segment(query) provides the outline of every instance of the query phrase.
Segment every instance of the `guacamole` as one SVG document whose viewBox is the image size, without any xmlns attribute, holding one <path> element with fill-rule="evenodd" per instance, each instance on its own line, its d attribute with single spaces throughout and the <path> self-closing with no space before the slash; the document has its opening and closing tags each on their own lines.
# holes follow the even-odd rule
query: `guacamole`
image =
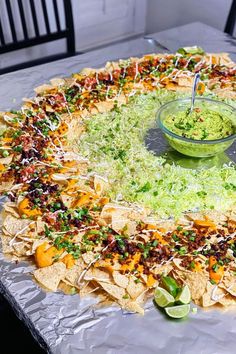
<svg viewBox="0 0 236 354">
<path fill-rule="evenodd" d="M 220 112 L 203 107 L 202 108 L 196 107 L 192 112 L 188 114 L 188 111 L 183 111 L 177 112 L 166 117 L 164 121 L 164 124 L 167 129 L 176 134 L 183 137 L 195 140 L 215 140 L 224 138 L 233 135 L 235 132 L 235 127 L 229 116 L 225 113 Z"/>
</svg>

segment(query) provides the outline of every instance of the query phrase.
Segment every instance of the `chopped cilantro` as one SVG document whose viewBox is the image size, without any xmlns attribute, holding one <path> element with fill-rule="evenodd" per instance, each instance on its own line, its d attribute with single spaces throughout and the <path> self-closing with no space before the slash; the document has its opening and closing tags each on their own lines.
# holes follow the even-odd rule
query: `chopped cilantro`
<svg viewBox="0 0 236 354">
<path fill-rule="evenodd" d="M 184 255 L 188 252 L 187 251 L 186 247 L 182 246 L 182 248 L 181 246 L 178 252 L 180 255 Z"/>
<path fill-rule="evenodd" d="M 143 192 L 141 193 L 148 192 L 152 187 L 150 183 L 151 182 L 146 182 L 139 190 L 137 190 L 138 193 Z"/>
</svg>

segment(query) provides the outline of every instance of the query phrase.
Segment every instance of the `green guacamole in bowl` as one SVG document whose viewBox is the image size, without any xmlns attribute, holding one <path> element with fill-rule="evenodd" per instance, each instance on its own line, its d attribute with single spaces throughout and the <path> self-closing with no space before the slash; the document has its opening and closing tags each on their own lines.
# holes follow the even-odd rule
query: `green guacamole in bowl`
<svg viewBox="0 0 236 354">
<path fill-rule="evenodd" d="M 236 137 L 236 116 L 235 109 L 229 105 L 222 102 L 204 98 L 196 98 L 193 111 L 189 114 L 189 109 L 191 102 L 191 98 L 181 99 L 169 102 L 160 108 L 158 112 L 158 122 L 160 127 L 171 146 L 179 152 L 185 155 L 196 157 L 204 157 L 213 156 L 224 151 L 232 144 Z"/>
</svg>

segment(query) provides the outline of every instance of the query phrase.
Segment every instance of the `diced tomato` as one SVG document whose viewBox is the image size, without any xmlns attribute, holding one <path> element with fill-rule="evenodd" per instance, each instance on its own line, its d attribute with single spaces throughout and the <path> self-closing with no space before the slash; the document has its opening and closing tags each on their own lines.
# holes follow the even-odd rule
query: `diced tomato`
<svg viewBox="0 0 236 354">
<path fill-rule="evenodd" d="M 115 69 L 112 74 L 114 79 L 119 79 L 121 72 L 121 70 L 117 69 Z"/>
<path fill-rule="evenodd" d="M 57 220 L 57 216 L 58 212 L 53 213 L 49 212 L 45 215 L 45 217 L 44 218 L 46 222 L 47 222 L 52 225 L 56 224 Z"/>
<path fill-rule="evenodd" d="M 30 179 L 32 178 L 32 174 L 34 174 L 35 170 L 35 166 L 29 166 L 25 167 L 25 168 L 21 170 L 21 174 L 20 178 L 21 182 L 25 182 Z"/>
<path fill-rule="evenodd" d="M 236 74 L 236 69 L 234 68 L 228 70 L 228 75 L 231 76 L 235 76 Z"/>
<path fill-rule="evenodd" d="M 108 73 L 99 73 L 98 75 L 98 79 L 101 81 L 106 80 L 104 81 L 109 81 L 110 79 L 110 74 Z"/>
<path fill-rule="evenodd" d="M 134 64 L 136 63 L 132 64 L 128 67 L 127 68 L 127 74 L 132 77 L 136 75 L 137 67 L 136 69 L 136 64 Z"/>
<path fill-rule="evenodd" d="M 32 137 L 24 135 L 21 135 L 19 138 L 19 139 L 22 144 L 23 149 L 26 153 L 27 152 L 33 147 L 34 142 Z"/>
<path fill-rule="evenodd" d="M 152 67 L 153 66 L 155 67 L 159 65 L 160 61 L 158 58 L 154 58 L 152 63 Z"/>
<path fill-rule="evenodd" d="M 110 236 L 109 234 L 107 240 L 109 243 L 113 243 L 115 240 L 114 236 L 110 234 Z"/>
<path fill-rule="evenodd" d="M 92 77 L 86 77 L 84 84 L 84 88 L 87 89 L 92 89 L 94 85 L 95 86 L 97 83 L 97 79 Z"/>
<path fill-rule="evenodd" d="M 54 95 L 51 95 L 48 99 L 49 104 L 54 108 L 59 107 L 63 107 L 67 104 L 65 99 L 63 95 L 59 93 L 58 93 Z"/>
<path fill-rule="evenodd" d="M 178 63 L 178 65 L 177 66 L 181 68 L 181 67 L 185 67 L 187 64 L 187 60 L 184 58 L 179 58 Z"/>
</svg>

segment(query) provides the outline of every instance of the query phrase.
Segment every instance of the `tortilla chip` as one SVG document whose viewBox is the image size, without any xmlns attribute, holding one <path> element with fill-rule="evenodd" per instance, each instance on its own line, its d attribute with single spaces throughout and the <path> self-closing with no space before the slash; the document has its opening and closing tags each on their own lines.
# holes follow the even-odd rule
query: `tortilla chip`
<svg viewBox="0 0 236 354">
<path fill-rule="evenodd" d="M 53 181 L 59 182 L 65 184 L 67 184 L 67 180 L 71 178 L 70 174 L 57 173 L 53 173 L 51 177 Z M 74 172 L 76 172 L 76 169 L 74 169 Z"/>
<path fill-rule="evenodd" d="M 207 283 L 206 290 L 202 297 L 202 306 L 204 307 L 208 307 L 213 305 L 219 302 L 226 294 L 226 292 L 222 289 L 217 286 L 212 284 L 208 281 Z"/>
<path fill-rule="evenodd" d="M 164 274 L 165 277 L 167 275 L 172 271 L 173 267 L 171 263 L 166 263 L 168 264 L 165 264 L 161 266 L 158 265 L 152 270 L 154 274 Z"/>
<path fill-rule="evenodd" d="M 29 246 L 26 242 L 20 241 L 18 242 L 16 242 L 13 244 L 14 252 L 17 256 L 23 256 L 27 255 L 27 252 L 29 248 Z"/>
<path fill-rule="evenodd" d="M 99 69 L 91 68 L 83 68 L 80 72 L 79 74 L 85 76 L 89 76 L 96 73 Z"/>
<path fill-rule="evenodd" d="M 8 165 L 12 162 L 13 156 L 14 155 L 9 155 L 9 156 L 4 158 L 0 158 L 0 163 L 4 165 Z"/>
<path fill-rule="evenodd" d="M 28 255 L 34 254 L 38 246 L 39 246 L 44 243 L 46 243 L 44 242 L 49 240 L 46 238 L 42 238 L 38 239 L 32 240 L 33 242 L 31 246 L 31 250 L 29 252 L 28 250 Z"/>
<path fill-rule="evenodd" d="M 108 61 L 105 66 L 106 71 L 112 71 L 118 69 L 120 69 L 119 63 L 118 62 Z"/>
<path fill-rule="evenodd" d="M 65 264 L 61 262 L 58 262 L 48 267 L 41 268 L 36 270 L 33 274 L 35 278 L 40 284 L 41 285 L 48 289 L 52 291 L 57 291 L 58 286 L 60 282 L 64 277 L 66 273 L 66 268 Z"/>
<path fill-rule="evenodd" d="M 124 233 L 127 235 L 134 235 L 136 230 L 136 222 L 132 221 L 125 217 L 120 217 L 114 213 L 112 216 L 111 226 L 113 230 L 120 234 Z"/>
<path fill-rule="evenodd" d="M 94 177 L 94 186 L 95 192 L 98 193 L 96 194 L 100 196 L 107 190 L 108 184 L 108 180 L 100 176 L 96 175 Z"/>
<path fill-rule="evenodd" d="M 216 95 L 222 98 L 225 98 L 236 99 L 236 92 L 232 91 L 232 90 L 231 86 L 230 88 L 225 88 L 219 87 L 221 88 L 217 88 L 213 90 Z"/>
<path fill-rule="evenodd" d="M 71 268 L 66 270 L 65 276 L 65 280 L 71 284 L 73 286 L 78 286 L 78 281 L 81 274 L 85 268 L 85 264 L 81 259 L 80 261 L 82 262 L 78 262 Z"/>
<path fill-rule="evenodd" d="M 94 103 L 94 106 L 92 107 L 90 107 L 90 113 L 91 115 L 95 115 L 99 113 L 98 109 Z"/>
<path fill-rule="evenodd" d="M 192 272 L 182 271 L 178 271 L 178 276 L 182 279 L 184 283 L 188 285 L 190 290 L 192 299 L 197 301 L 198 300 L 202 297 L 206 290 L 208 278 L 204 273 L 200 272 Z"/>
<path fill-rule="evenodd" d="M 113 271 L 112 275 L 115 283 L 117 285 L 120 287 L 125 288 L 128 286 L 129 282 L 129 278 L 125 275 L 124 275 L 117 271 Z"/>
<path fill-rule="evenodd" d="M 65 84 L 67 87 L 71 87 L 75 85 L 76 83 L 76 78 L 72 76 L 70 77 L 68 77 L 64 78 L 65 82 Z"/>
<path fill-rule="evenodd" d="M 236 297 L 236 277 L 224 277 L 222 283 L 219 284 L 219 288 L 220 287 L 224 289 L 230 294 Z"/>
<path fill-rule="evenodd" d="M 64 294 L 68 295 L 72 295 L 80 293 L 79 292 L 79 290 L 77 288 L 73 287 L 63 279 L 62 279 L 59 284 L 58 286 L 58 290 L 61 290 Z"/>
<path fill-rule="evenodd" d="M 100 216 L 108 223 L 112 223 L 112 215 L 114 215 L 117 220 L 121 218 L 127 218 L 131 220 L 138 221 L 139 221 L 144 218 L 146 214 L 143 208 L 128 207 L 120 204 L 112 203 L 107 203 L 103 208 Z"/>
<path fill-rule="evenodd" d="M 186 216 L 186 217 L 193 221 L 196 220 L 200 220 L 204 219 L 204 214 L 201 212 L 195 212 L 191 213 L 187 213 Z"/>
<path fill-rule="evenodd" d="M 103 270 L 101 270 L 98 268 L 94 268 L 87 271 L 84 277 L 84 280 L 91 281 L 91 280 L 95 280 L 97 282 L 102 282 L 111 283 L 111 278 L 109 273 Z"/>
<path fill-rule="evenodd" d="M 178 76 L 177 81 L 178 81 L 178 85 L 181 86 L 183 86 L 187 88 L 192 87 L 193 79 L 193 77 L 187 76 L 189 77 L 185 76 Z"/>
<path fill-rule="evenodd" d="M 8 202 L 3 205 L 4 211 L 10 214 L 16 218 L 19 218 L 18 208 L 17 208 L 16 204 L 11 202 Z"/>
<path fill-rule="evenodd" d="M 104 268 L 109 270 L 110 269 L 115 271 L 116 270 L 120 270 L 121 266 L 121 265 L 118 261 L 114 259 L 111 266 L 111 262 L 110 264 L 109 261 L 103 259 L 99 259 L 95 264 L 96 267 Z"/>
<path fill-rule="evenodd" d="M 113 284 L 109 284 L 104 282 L 98 282 L 101 286 L 108 294 L 112 296 L 112 298 L 119 299 L 120 301 L 124 297 L 126 293 L 124 289 L 118 286 Z"/>
<path fill-rule="evenodd" d="M 236 212 L 232 211 L 227 214 L 229 221 L 231 221 L 236 224 Z"/>
<path fill-rule="evenodd" d="M 40 219 L 37 219 L 36 224 L 36 230 L 37 234 L 41 233 L 41 232 L 45 231 L 45 227 L 46 223 Z"/>
<path fill-rule="evenodd" d="M 35 88 L 34 87 L 34 91 L 37 93 L 35 94 L 42 94 L 46 92 L 49 92 L 55 89 L 55 87 L 51 85 L 45 84 L 39 86 Z"/>
<path fill-rule="evenodd" d="M 22 219 L 16 218 L 9 214 L 8 214 L 5 219 L 3 223 L 3 225 L 5 229 L 10 235 L 15 236 L 16 234 L 23 234 L 25 229 L 30 225 L 28 224 L 32 224 L 32 221 L 27 219 Z M 22 233 L 21 232 L 22 230 Z"/>
<path fill-rule="evenodd" d="M 82 257 L 84 261 L 86 264 L 90 264 L 96 261 L 96 257 L 94 253 L 95 252 L 90 251 L 89 252 L 82 254 Z"/>
<path fill-rule="evenodd" d="M 126 289 L 128 294 L 129 294 L 132 299 L 135 299 L 146 289 L 143 283 L 140 282 L 136 283 L 133 277 L 130 277 L 129 282 L 129 283 Z"/>
<path fill-rule="evenodd" d="M 234 65 L 234 64 L 229 56 L 229 54 L 227 53 L 223 53 L 224 52 L 220 53 L 206 53 L 206 56 L 205 54 L 204 58 L 208 64 L 224 65 L 229 66 Z"/>
<path fill-rule="evenodd" d="M 233 296 L 229 294 L 227 294 L 227 295 L 220 299 L 219 302 L 221 305 L 226 306 L 235 306 L 236 304 L 236 298 Z"/>
<path fill-rule="evenodd" d="M 96 296 L 98 296 L 99 300 L 99 302 L 97 304 L 93 305 L 95 308 L 101 308 L 114 306 L 114 301 L 105 291 L 100 288 L 100 289 L 95 291 Z"/>
<path fill-rule="evenodd" d="M 52 78 L 50 81 L 50 83 L 54 86 L 62 86 L 66 84 L 64 83 L 66 83 L 64 79 L 60 78 Z"/>
<path fill-rule="evenodd" d="M 227 219 L 226 215 L 224 213 L 214 210 L 208 210 L 204 212 L 187 213 L 186 216 L 189 219 L 193 221 L 200 220 L 209 220 L 213 222 L 217 225 L 220 223 L 224 223 Z"/>
<path fill-rule="evenodd" d="M 10 236 L 4 235 L 0 235 L 2 247 L 2 252 L 7 254 L 8 253 L 12 253 L 14 252 L 14 248 L 8 243 L 11 241 L 12 237 Z"/>
<path fill-rule="evenodd" d="M 74 201 L 74 197 L 68 195 L 63 193 L 61 193 L 60 198 L 63 203 L 67 208 L 71 208 L 72 204 Z"/>
<path fill-rule="evenodd" d="M 110 111 L 114 106 L 114 101 L 109 100 L 111 101 L 106 101 L 98 102 L 95 104 L 97 109 L 98 109 L 99 114 L 100 113 L 105 113 Z"/>
<path fill-rule="evenodd" d="M 123 300 L 119 300 L 118 302 L 122 308 L 130 312 L 134 313 L 138 313 L 142 315 L 144 315 L 144 309 L 135 301 L 128 300 L 122 299 Z"/>
<path fill-rule="evenodd" d="M 13 185 L 13 179 L 12 181 L 10 180 L 5 182 L 3 182 L 5 181 L 1 182 L 0 187 L 0 193 L 5 192 L 3 191 L 7 191 L 8 192 L 11 188 Z"/>
<path fill-rule="evenodd" d="M 3 134 L 9 126 L 9 122 L 4 119 L 5 115 L 5 112 L 0 112 L 0 133 Z"/>
<path fill-rule="evenodd" d="M 92 281 L 87 281 L 82 288 L 81 288 L 79 293 L 81 297 L 84 297 L 96 292 L 96 290 L 97 292 L 100 288 L 97 283 L 96 283 Z"/>
<path fill-rule="evenodd" d="M 224 213 L 214 210 L 210 210 L 205 212 L 205 217 L 208 217 L 206 218 L 212 221 L 217 225 L 220 223 L 225 223 L 227 221 L 227 217 Z"/>
</svg>

